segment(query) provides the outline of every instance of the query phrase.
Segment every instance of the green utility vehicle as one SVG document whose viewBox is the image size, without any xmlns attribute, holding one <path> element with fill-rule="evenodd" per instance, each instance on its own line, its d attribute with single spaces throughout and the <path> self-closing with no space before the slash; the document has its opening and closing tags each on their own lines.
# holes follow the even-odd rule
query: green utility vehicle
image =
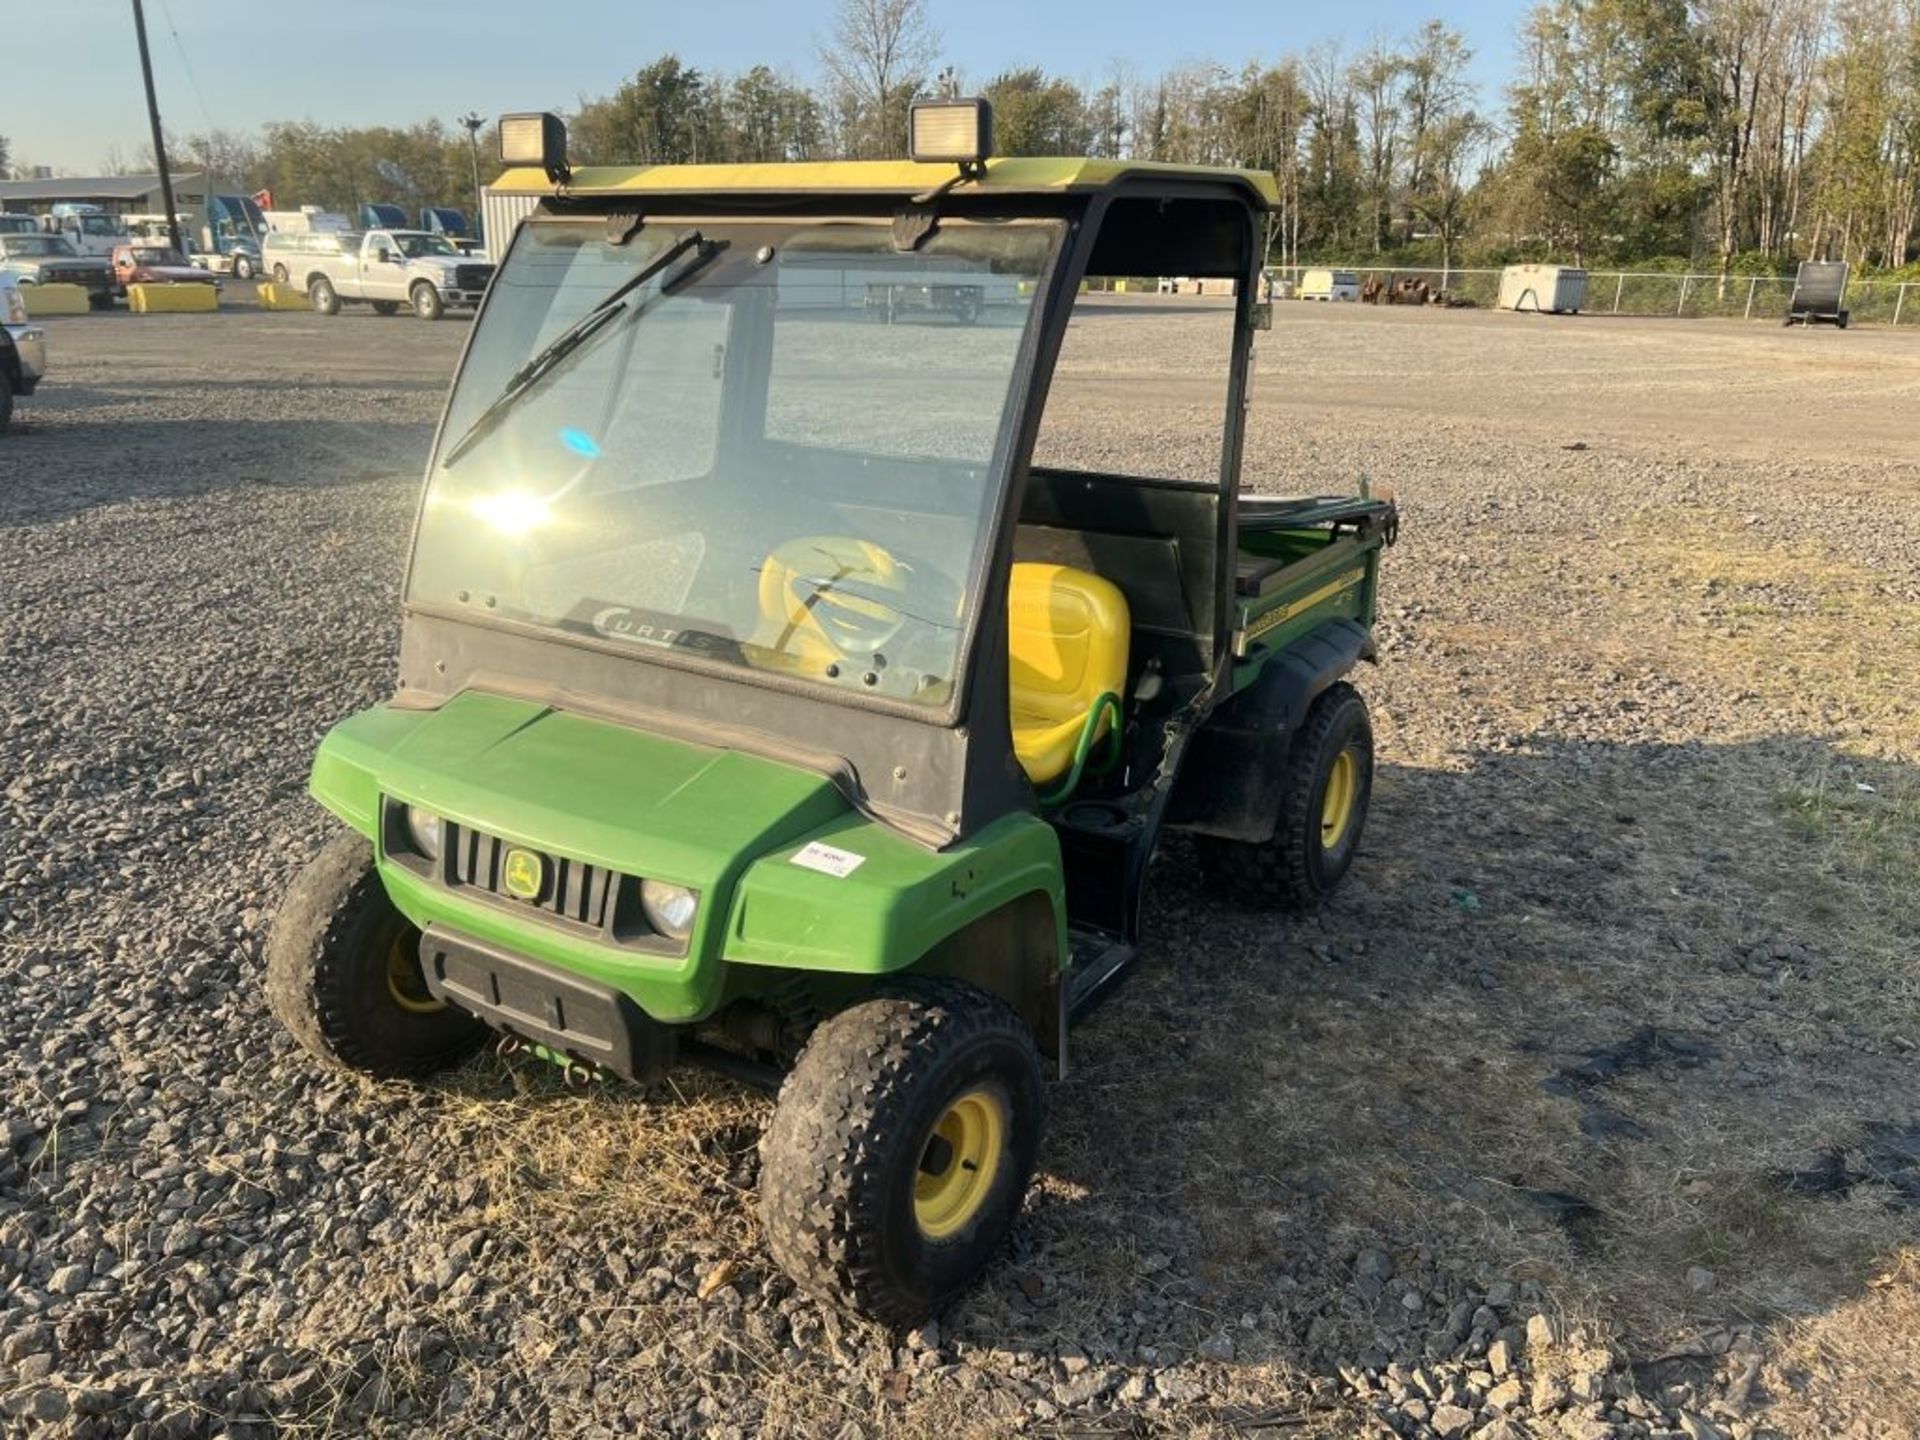
<svg viewBox="0 0 1920 1440">
<path fill-rule="evenodd" d="M 326 736 L 310 788 L 346 826 L 293 885 L 268 946 L 268 998 L 290 1032 L 319 1057 L 379 1077 L 419 1076 L 459 1062 L 493 1032 L 572 1071 L 648 1081 L 677 1063 L 701 1063 L 780 1094 L 761 1148 L 761 1210 L 772 1255 L 809 1291 L 890 1323 L 923 1319 L 975 1279 L 1013 1223 L 1037 1162 L 1047 1066 L 1065 1072 L 1069 1032 L 1133 962 L 1149 860 L 1167 828 L 1192 832 L 1211 880 L 1257 906 L 1308 906 L 1339 882 L 1359 846 L 1374 771 L 1367 709 L 1344 676 L 1371 653 L 1378 559 L 1397 521 L 1389 498 L 1254 499 L 1238 487 L 1270 177 L 1263 173 L 1079 159 L 989 159 L 990 115 L 981 101 L 917 105 L 912 162 L 571 169 L 553 116 L 507 117 L 500 189 L 544 192 L 501 264 L 466 350 L 436 441 L 413 539 L 396 694 Z M 1217 476 L 1198 482 L 1040 466 L 1031 457 L 1068 321 L 1088 278 L 1146 275 L 1234 279 Z M 978 296 L 967 322 L 872 324 L 875 289 Z M 1149 298 L 1114 319 L 1147 340 L 1170 316 Z"/>
</svg>

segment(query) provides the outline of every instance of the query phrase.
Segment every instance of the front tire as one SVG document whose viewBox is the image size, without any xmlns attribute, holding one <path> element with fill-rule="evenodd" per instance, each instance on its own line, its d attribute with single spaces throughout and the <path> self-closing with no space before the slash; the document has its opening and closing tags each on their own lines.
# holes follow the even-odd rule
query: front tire
<svg viewBox="0 0 1920 1440">
<path fill-rule="evenodd" d="M 11 375 L 4 369 L 0 367 L 0 435 L 5 435 L 10 427 L 15 407 L 15 392 Z"/>
<path fill-rule="evenodd" d="M 410 293 L 414 313 L 420 320 L 432 322 L 441 319 L 444 313 L 443 301 L 437 289 L 430 283 L 423 281 L 415 284 Z"/>
<path fill-rule="evenodd" d="M 325 276 L 317 276 L 311 281 L 308 294 L 311 306 L 315 312 L 325 316 L 335 316 L 339 314 L 341 305 L 337 292 Z"/>
<path fill-rule="evenodd" d="M 400 307 L 398 302 L 392 301 L 371 301 L 372 308 L 377 315 L 384 316 L 391 316 L 397 313 Z"/>
<path fill-rule="evenodd" d="M 1044 1086 L 1039 1058 L 1026 1024 L 999 998 L 960 982 L 917 978 L 838 1012 L 816 1029 L 787 1079 L 761 1146 L 760 1210 L 770 1249 L 780 1266 L 808 1293 L 886 1324 L 915 1325 L 951 1301 L 979 1276 L 1012 1227 L 1033 1174 L 1044 1118 Z"/>
<path fill-rule="evenodd" d="M 94 292 L 89 295 L 89 308 L 94 311 L 104 311 L 112 309 L 115 297 L 112 293 Z"/>
<path fill-rule="evenodd" d="M 255 273 L 255 268 L 252 262 L 246 256 L 240 256 L 233 261 L 233 274 L 237 280 L 244 281 L 252 279 Z"/>
<path fill-rule="evenodd" d="M 1232 899 L 1254 908 L 1305 911 L 1319 904 L 1344 878 L 1358 849 L 1370 803 L 1374 764 L 1371 722 L 1363 697 L 1349 683 L 1337 682 L 1315 700 L 1290 749 L 1275 832 L 1267 841 L 1238 841 L 1209 836 L 1198 837 L 1199 858 L 1209 883 Z"/>
<path fill-rule="evenodd" d="M 290 281 L 290 274 L 285 265 L 277 262 L 272 268 L 272 277 L 276 283 L 284 285 Z"/>
<path fill-rule="evenodd" d="M 487 1030 L 480 1020 L 432 996 L 419 969 L 418 932 L 392 904 L 375 869 L 371 844 L 355 832 L 332 840 L 295 880 L 275 920 L 267 944 L 267 998 L 274 1015 L 306 1050 L 331 1065 L 381 1078 L 414 1078 L 456 1065 L 481 1045 Z"/>
</svg>

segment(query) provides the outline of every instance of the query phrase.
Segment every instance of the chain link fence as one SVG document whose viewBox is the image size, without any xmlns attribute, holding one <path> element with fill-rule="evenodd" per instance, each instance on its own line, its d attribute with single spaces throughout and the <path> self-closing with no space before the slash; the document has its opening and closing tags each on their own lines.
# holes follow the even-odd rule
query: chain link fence
<svg viewBox="0 0 1920 1440">
<path fill-rule="evenodd" d="M 1724 318 L 1780 322 L 1785 319 L 1794 286 L 1793 278 L 1621 271 L 1590 271 L 1586 313 L 1649 317 Z M 1498 269 L 1344 266 L 1340 267 L 1271 267 L 1273 278 L 1289 282 L 1296 291 L 1302 270 L 1334 268 L 1351 271 L 1363 286 L 1370 277 L 1388 283 L 1400 277 L 1418 279 L 1458 300 L 1489 309 L 1496 305 L 1502 272 Z M 1920 327 L 1920 282 L 1856 280 L 1849 283 L 1845 300 L 1852 322 Z"/>
</svg>

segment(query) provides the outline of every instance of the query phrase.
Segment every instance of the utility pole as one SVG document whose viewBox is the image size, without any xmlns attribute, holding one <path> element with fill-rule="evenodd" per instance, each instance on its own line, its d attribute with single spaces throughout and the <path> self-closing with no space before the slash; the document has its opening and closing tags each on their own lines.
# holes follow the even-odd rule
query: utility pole
<svg viewBox="0 0 1920 1440">
<path fill-rule="evenodd" d="M 474 211 L 476 234 L 483 221 L 483 207 L 478 162 L 478 135 L 488 122 L 486 118 L 476 112 L 470 112 L 458 118 L 457 122 L 465 128 L 469 135 L 475 205 Z"/>
<path fill-rule="evenodd" d="M 186 250 L 180 231 L 153 76 L 142 0 L 132 0 L 132 5 L 151 127 L 152 139 L 168 226 L 174 249 L 184 255 Z"/>
</svg>

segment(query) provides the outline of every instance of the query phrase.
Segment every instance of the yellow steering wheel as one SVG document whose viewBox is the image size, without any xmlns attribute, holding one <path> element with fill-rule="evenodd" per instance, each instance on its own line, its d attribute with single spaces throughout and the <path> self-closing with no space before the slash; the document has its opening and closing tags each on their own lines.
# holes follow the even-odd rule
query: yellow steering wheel
<svg viewBox="0 0 1920 1440">
<path fill-rule="evenodd" d="M 874 542 L 843 537 L 807 537 L 784 543 L 761 566 L 758 591 L 759 621 L 752 643 L 779 663 L 810 669 L 845 663 L 865 667 L 895 639 L 908 617 L 901 607 L 912 570 Z"/>
</svg>

